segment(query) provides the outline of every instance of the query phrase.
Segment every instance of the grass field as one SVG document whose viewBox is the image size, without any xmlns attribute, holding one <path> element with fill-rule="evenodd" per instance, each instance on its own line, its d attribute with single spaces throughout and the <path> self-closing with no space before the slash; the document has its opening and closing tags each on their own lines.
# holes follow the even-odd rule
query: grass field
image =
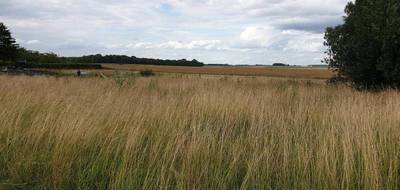
<svg viewBox="0 0 400 190">
<path fill-rule="evenodd" d="M 333 72 L 325 68 L 310 68 L 288 67 L 255 66 L 215 66 L 193 67 L 164 66 L 146 65 L 126 64 L 122 65 L 116 64 L 102 64 L 103 68 L 122 70 L 134 71 L 151 70 L 155 72 L 171 73 L 194 74 L 224 75 L 259 76 L 279 77 L 288 78 L 318 79 L 327 79 L 331 78 L 334 74 Z"/>
<path fill-rule="evenodd" d="M 328 86 L 319 81 L 277 78 L 225 76 L 168 75 L 155 77 L 99 78 L 0 76 L 0 189 L 400 189 L 400 93 L 390 90 L 378 93 L 358 92 L 344 86 Z"/>
</svg>

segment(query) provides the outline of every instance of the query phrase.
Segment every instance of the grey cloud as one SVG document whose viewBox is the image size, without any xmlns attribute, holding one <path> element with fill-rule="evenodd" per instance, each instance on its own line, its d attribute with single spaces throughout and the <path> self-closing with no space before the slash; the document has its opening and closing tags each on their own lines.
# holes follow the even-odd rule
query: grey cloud
<svg viewBox="0 0 400 190">
<path fill-rule="evenodd" d="M 300 30 L 313 32 L 320 33 L 324 32 L 327 27 L 331 26 L 335 26 L 342 23 L 342 21 L 341 17 L 331 17 L 329 18 L 317 17 L 312 19 L 308 20 L 293 22 L 277 24 L 280 29 L 287 30 L 291 30 L 289 29 L 296 30 Z"/>
</svg>

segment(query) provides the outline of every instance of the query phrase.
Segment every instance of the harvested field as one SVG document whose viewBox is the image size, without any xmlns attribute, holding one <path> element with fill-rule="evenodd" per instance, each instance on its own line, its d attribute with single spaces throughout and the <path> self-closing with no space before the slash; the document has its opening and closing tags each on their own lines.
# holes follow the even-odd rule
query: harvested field
<svg viewBox="0 0 400 190">
<path fill-rule="evenodd" d="M 123 65 L 117 64 L 102 64 L 103 67 L 109 69 L 122 70 L 139 71 L 148 69 L 157 72 L 175 73 L 192 74 L 200 74 L 223 75 L 229 75 L 252 76 L 259 76 L 282 77 L 294 78 L 317 79 L 326 79 L 331 78 L 334 74 L 333 72 L 327 69 L 323 68 L 313 68 L 285 67 L 258 66 L 215 66 L 193 67 L 171 66 L 140 65 L 128 64 Z"/>
</svg>

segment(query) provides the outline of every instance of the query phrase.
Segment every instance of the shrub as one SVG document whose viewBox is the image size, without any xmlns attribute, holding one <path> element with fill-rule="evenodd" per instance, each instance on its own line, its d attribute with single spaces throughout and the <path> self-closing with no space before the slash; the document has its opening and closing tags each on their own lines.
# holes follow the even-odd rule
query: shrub
<svg viewBox="0 0 400 190">
<path fill-rule="evenodd" d="M 274 63 L 273 66 L 282 67 L 290 66 L 288 64 L 280 63 Z"/>
<path fill-rule="evenodd" d="M 6 62 L 0 60 L 0 66 L 6 66 L 10 64 Z"/>
<path fill-rule="evenodd" d="M 142 70 L 144 71 L 140 71 L 140 75 L 146 77 L 154 76 L 156 74 L 151 70 Z"/>
</svg>

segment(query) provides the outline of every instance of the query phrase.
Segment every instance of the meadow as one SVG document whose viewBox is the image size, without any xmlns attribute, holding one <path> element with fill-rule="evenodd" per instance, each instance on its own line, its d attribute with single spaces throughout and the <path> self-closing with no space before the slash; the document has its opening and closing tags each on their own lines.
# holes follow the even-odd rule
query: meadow
<svg viewBox="0 0 400 190">
<path fill-rule="evenodd" d="M 400 189 L 400 92 L 392 90 L 372 93 L 356 91 L 346 86 L 327 86 L 323 80 L 289 78 L 168 74 L 154 77 L 123 76 L 105 78 L 0 76 L 0 189 Z"/>
</svg>

